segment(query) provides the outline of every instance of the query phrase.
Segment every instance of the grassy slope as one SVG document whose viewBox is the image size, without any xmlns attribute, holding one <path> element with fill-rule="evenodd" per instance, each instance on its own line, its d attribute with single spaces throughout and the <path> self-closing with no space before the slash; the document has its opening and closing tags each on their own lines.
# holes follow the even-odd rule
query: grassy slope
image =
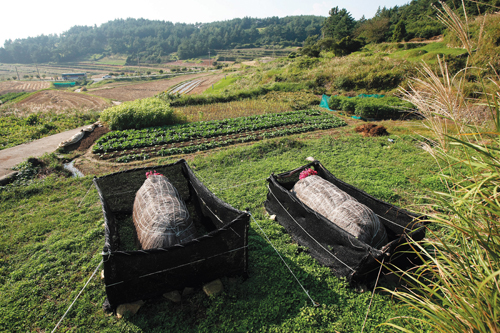
<svg viewBox="0 0 500 333">
<path fill-rule="evenodd" d="M 94 278 L 63 322 L 60 330 L 112 332 L 180 332 L 265 331 L 269 332 L 310 331 L 359 332 L 370 298 L 370 292 L 358 293 L 317 263 L 297 246 L 277 223 L 264 218 L 263 204 L 266 193 L 265 179 L 270 173 L 289 170 L 305 163 L 305 157 L 314 156 L 338 177 L 353 184 L 382 199 L 407 207 L 418 201 L 418 195 L 426 193 L 426 184 L 435 185 L 433 161 L 424 151 L 416 147 L 412 138 L 406 135 L 392 136 L 397 142 L 391 145 L 386 138 L 362 138 L 350 129 L 341 130 L 335 135 L 314 139 L 306 134 L 294 140 L 282 139 L 200 155 L 189 161 L 203 181 L 220 197 L 239 209 L 249 208 L 315 301 L 321 304 L 317 309 L 313 306 L 252 221 L 250 233 L 250 276 L 248 280 L 233 283 L 225 279 L 226 291 L 221 297 L 209 298 L 199 291 L 179 305 L 167 302 L 148 302 L 135 317 L 121 320 L 106 316 L 100 308 L 105 298 L 103 282 L 98 278 Z M 96 190 L 92 189 L 80 204 L 91 184 L 90 176 L 83 179 L 55 180 L 49 178 L 45 182 L 14 190 L 0 192 L 1 265 L 0 270 L 0 305 L 3 313 L 0 319 L 0 331 L 19 332 L 23 331 L 52 330 L 60 318 L 100 261 L 100 251 L 103 244 L 102 214 Z M 377 294 L 374 298 L 366 329 L 369 333 L 379 324 L 396 315 L 409 315 L 408 311 L 393 303 L 388 296 Z M 255 180 L 259 181 L 242 186 L 232 187 Z M 385 327 L 376 331 L 391 331 Z"/>
<path fill-rule="evenodd" d="M 345 57 L 336 57 L 330 52 L 323 52 L 320 58 L 299 57 L 294 59 L 283 58 L 255 67 L 246 67 L 239 76 L 234 76 L 237 80 L 226 86 L 226 90 L 250 89 L 265 84 L 270 84 L 276 82 L 289 83 L 306 82 L 311 90 L 317 94 L 325 93 L 330 94 L 344 93 L 351 91 L 358 93 L 394 93 L 399 85 L 405 85 L 406 79 L 417 74 L 416 67 L 419 62 L 424 60 L 430 63 L 435 63 L 438 55 L 446 55 L 453 57 L 464 53 L 463 49 L 447 47 L 444 42 L 434 42 L 407 50 L 404 49 L 404 45 L 395 43 L 371 44 L 359 51 Z"/>
</svg>

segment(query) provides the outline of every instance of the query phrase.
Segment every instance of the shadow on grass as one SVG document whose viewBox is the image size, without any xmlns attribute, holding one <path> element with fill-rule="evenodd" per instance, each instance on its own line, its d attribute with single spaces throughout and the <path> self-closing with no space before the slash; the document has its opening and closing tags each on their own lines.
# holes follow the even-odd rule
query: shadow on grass
<svg viewBox="0 0 500 333">
<path fill-rule="evenodd" d="M 312 302 L 269 243 L 252 229 L 249 233 L 249 276 L 246 280 L 242 277 L 223 278 L 224 292 L 216 296 L 206 296 L 199 286 L 193 294 L 182 297 L 182 301 L 176 304 L 166 300 L 153 300 L 142 307 L 136 316 L 129 318 L 129 322 L 139 327 L 144 331 L 170 332 L 205 331 L 230 331 L 234 332 L 267 330 L 271 327 L 279 327 L 285 322 L 297 317 L 304 307 L 314 308 Z M 285 261 L 314 300 L 321 303 L 336 303 L 340 301 L 338 293 L 330 288 L 324 280 L 311 275 L 297 263 L 296 258 L 311 265 L 311 259 L 295 244 L 280 244 L 285 250 L 280 251 Z"/>
<path fill-rule="evenodd" d="M 272 247 L 253 224 L 249 234 L 250 255 L 249 260 L 249 277 L 245 279 L 241 277 L 223 278 L 224 292 L 216 296 L 206 296 L 199 285 L 191 295 L 183 296 L 181 303 L 173 303 L 165 299 L 151 300 L 142 307 L 136 316 L 127 319 L 130 324 L 145 332 L 232 332 L 320 330 L 346 332 L 357 332 L 361 331 L 375 280 L 358 289 L 349 287 L 345 281 L 334 276 L 328 268 L 320 266 L 315 260 L 308 255 L 305 249 L 293 243 L 282 227 L 271 221 L 259 221 L 266 233 L 297 278 L 318 306 L 314 307 L 311 300 Z M 374 330 L 376 326 L 397 315 L 397 306 L 389 300 L 389 296 L 376 292 L 365 330 L 369 332 Z M 382 277 L 378 285 L 393 288 L 397 285 L 397 281 Z"/>
</svg>

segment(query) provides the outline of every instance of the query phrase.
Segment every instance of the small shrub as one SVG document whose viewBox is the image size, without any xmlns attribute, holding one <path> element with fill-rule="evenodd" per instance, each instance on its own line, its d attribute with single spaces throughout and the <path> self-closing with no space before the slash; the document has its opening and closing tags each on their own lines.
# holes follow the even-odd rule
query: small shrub
<svg viewBox="0 0 500 333">
<path fill-rule="evenodd" d="M 340 105 L 342 110 L 348 112 L 354 112 L 355 110 L 356 105 L 357 101 L 356 98 L 346 98 L 348 97 L 341 99 Z"/>
<path fill-rule="evenodd" d="M 328 104 L 330 109 L 335 110 L 340 110 L 341 106 L 340 101 L 341 103 L 341 97 L 333 96 L 332 96 L 329 101 Z"/>
<path fill-rule="evenodd" d="M 101 120 L 106 123 L 113 130 L 134 129 L 173 124 L 185 121 L 182 116 L 173 113 L 174 111 L 167 102 L 159 98 L 153 97 L 124 103 L 120 105 L 109 108 L 103 111 L 101 115 Z"/>
<path fill-rule="evenodd" d="M 353 80 L 350 77 L 346 76 L 339 76 L 335 78 L 333 84 L 334 85 L 336 89 L 346 91 L 351 90 L 355 88 L 355 84 Z"/>
<path fill-rule="evenodd" d="M 37 114 L 30 114 L 25 120 L 26 125 L 30 126 L 37 125 L 39 122 L 39 118 Z"/>
<path fill-rule="evenodd" d="M 391 119 L 398 119 L 407 114 L 407 109 L 413 109 L 414 107 L 411 103 L 405 102 L 396 97 L 374 98 L 376 97 L 353 97 L 351 98 L 343 96 L 332 96 L 329 101 L 329 107 L 334 110 L 341 110 L 349 113 L 353 113 L 364 118 Z"/>
<path fill-rule="evenodd" d="M 425 51 L 427 50 L 420 49 L 422 50 L 413 50 L 409 51 L 406 53 L 408 57 L 418 57 L 423 55 L 429 52 Z"/>
</svg>

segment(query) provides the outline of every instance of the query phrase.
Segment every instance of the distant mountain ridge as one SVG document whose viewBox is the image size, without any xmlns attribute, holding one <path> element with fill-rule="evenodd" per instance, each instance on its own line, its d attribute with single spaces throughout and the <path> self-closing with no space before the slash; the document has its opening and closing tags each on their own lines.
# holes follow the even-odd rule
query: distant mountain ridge
<svg viewBox="0 0 500 333">
<path fill-rule="evenodd" d="M 291 16 L 282 18 L 275 17 L 260 19 L 247 17 L 225 21 L 201 24 L 189 24 L 141 19 L 119 19 L 105 23 L 98 27 L 82 26 L 74 26 L 59 36 L 55 35 L 41 36 L 5 42 L 4 47 L 0 49 L 0 62 L 34 63 L 75 61 L 85 56 L 104 54 L 124 54 L 135 58 L 140 56 L 141 61 L 158 62 L 174 52 L 182 59 L 208 54 L 208 50 L 242 47 L 254 47 L 262 45 L 300 46 L 309 35 L 319 34 L 325 17 L 313 16 Z"/>
<path fill-rule="evenodd" d="M 129 57 L 129 62 L 137 60 L 152 63 L 166 61 L 174 51 L 179 59 L 186 59 L 208 54 L 208 50 L 269 46 L 277 47 L 302 46 L 307 38 L 316 40 L 322 36 L 322 29 L 328 13 L 323 16 L 290 16 L 282 18 L 272 17 L 262 19 L 247 17 L 218 22 L 189 24 L 143 19 L 119 19 L 105 23 L 99 26 L 75 26 L 60 35 L 43 35 L 24 39 L 8 40 L 0 50 L 0 63 L 27 63 L 68 62 L 92 57 L 97 58 L 114 54 L 123 54 Z M 404 32 L 404 41 L 415 37 L 428 38 L 443 33 L 445 27 L 434 19 L 436 11 L 433 6 L 438 2 L 430 0 L 414 0 L 405 5 L 388 8 L 379 8 L 372 19 L 362 18 L 356 21 L 351 17 L 349 31 L 352 37 L 375 43 L 393 40 L 396 26 Z M 500 0 L 485 0 L 482 5 L 469 1 L 465 2 L 467 13 L 472 16 L 500 9 Z M 462 0 L 447 0 L 446 3 L 458 13 L 463 15 Z"/>
</svg>

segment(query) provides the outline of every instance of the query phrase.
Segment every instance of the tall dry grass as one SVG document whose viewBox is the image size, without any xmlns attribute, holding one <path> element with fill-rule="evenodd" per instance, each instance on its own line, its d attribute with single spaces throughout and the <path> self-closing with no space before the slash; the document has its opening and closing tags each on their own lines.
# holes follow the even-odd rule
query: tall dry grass
<svg viewBox="0 0 500 333">
<path fill-rule="evenodd" d="M 174 107 L 175 111 L 186 116 L 188 121 L 193 122 L 200 121 L 219 120 L 238 117 L 264 114 L 269 113 L 277 113 L 291 111 L 292 109 L 288 103 L 274 101 L 270 101 L 262 99 L 249 99 L 241 101 L 236 101 L 225 103 L 216 103 L 205 105 L 197 105 L 178 107 Z"/>
<path fill-rule="evenodd" d="M 424 243 L 411 243 L 412 247 L 424 263 L 412 272 L 396 271 L 405 282 L 405 288 L 390 292 L 403 303 L 419 312 L 422 316 L 411 320 L 427 323 L 435 332 L 485 332 L 500 332 L 500 113 L 500 79 L 498 75 L 488 78 L 480 76 L 485 72 L 480 68 L 466 68 L 454 75 L 448 72 L 446 63 L 440 59 L 438 70 L 433 70 L 424 63 L 420 69 L 420 76 L 412 79 L 408 89 L 402 90 L 403 97 L 415 104 L 438 139 L 439 145 L 426 147 L 440 165 L 442 182 L 446 184 L 447 191 L 433 194 L 433 209 L 436 213 L 430 215 L 429 221 L 434 227 L 428 230 L 428 237 Z M 461 40 L 470 57 L 474 56 L 473 47 L 480 46 L 480 40 L 469 41 L 467 15 L 462 19 L 442 2 L 438 17 Z M 473 72 L 481 80 L 481 101 L 465 98 L 465 81 L 467 72 Z M 412 332 L 407 328 L 403 328 L 390 321 L 384 324 L 405 332 Z"/>
</svg>

